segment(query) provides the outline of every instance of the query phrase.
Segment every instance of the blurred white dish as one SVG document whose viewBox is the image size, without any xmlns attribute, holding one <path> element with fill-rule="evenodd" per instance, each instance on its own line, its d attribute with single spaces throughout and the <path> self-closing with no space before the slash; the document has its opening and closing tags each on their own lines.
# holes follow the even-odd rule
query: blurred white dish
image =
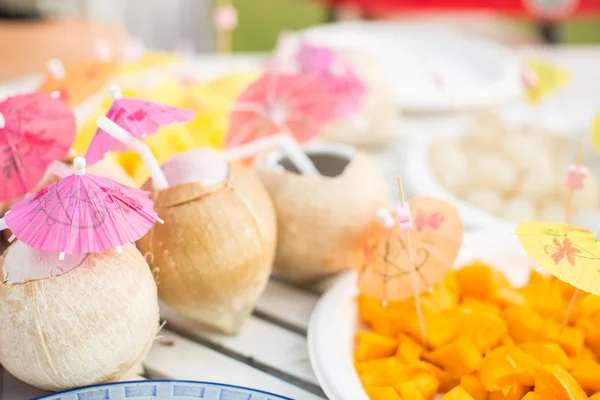
<svg viewBox="0 0 600 400">
<path fill-rule="evenodd" d="M 433 25 L 420 25 L 396 23 L 366 22 L 345 22 L 311 28 L 301 32 L 304 38 L 314 43 L 339 48 L 359 48 L 370 53 L 377 58 L 388 78 L 396 100 L 403 109 L 410 111 L 451 111 L 459 109 L 474 109 L 490 107 L 516 97 L 521 93 L 520 72 L 520 64 L 516 54 L 499 44 L 482 39 L 467 36 L 454 29 L 437 27 Z M 445 83 L 445 89 L 440 89 L 433 78 L 433 72 Z"/>
<path fill-rule="evenodd" d="M 353 271 L 341 276 L 320 300 L 311 317 L 308 332 L 308 352 L 313 369 L 325 393 L 330 400 L 368 400 L 354 367 L 353 358 L 354 337 L 357 325 L 357 311 L 355 302 L 356 288 L 356 276 Z M 465 235 L 462 247 L 455 265 L 460 266 L 479 258 L 506 274 L 513 285 L 522 285 L 526 283 L 531 263 L 525 252 L 519 244 L 516 235 L 472 234 Z"/>
</svg>

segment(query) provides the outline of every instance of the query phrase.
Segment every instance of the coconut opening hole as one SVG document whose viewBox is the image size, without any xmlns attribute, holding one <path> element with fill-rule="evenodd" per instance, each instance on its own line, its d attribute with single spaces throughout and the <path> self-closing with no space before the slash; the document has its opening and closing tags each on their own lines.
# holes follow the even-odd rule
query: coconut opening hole
<svg viewBox="0 0 600 400">
<path fill-rule="evenodd" d="M 313 163 L 322 176 L 331 177 L 336 177 L 342 174 L 351 161 L 351 157 L 342 154 L 322 153 L 311 153 L 306 154 Z M 287 171 L 295 173 L 299 173 L 299 172 L 290 160 L 290 159 L 284 156 L 279 160 L 278 164 L 282 166 Z"/>
</svg>

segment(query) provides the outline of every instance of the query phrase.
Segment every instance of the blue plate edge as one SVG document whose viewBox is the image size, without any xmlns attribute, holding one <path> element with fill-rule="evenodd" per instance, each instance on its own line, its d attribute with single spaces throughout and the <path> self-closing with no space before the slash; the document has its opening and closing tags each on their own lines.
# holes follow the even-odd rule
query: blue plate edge
<svg viewBox="0 0 600 400">
<path fill-rule="evenodd" d="M 32 398 L 29 400 L 41 400 L 64 394 L 76 392 L 83 390 L 108 386 L 115 386 L 131 384 L 165 383 L 176 383 L 199 384 L 211 386 L 219 386 L 229 388 L 248 390 L 256 393 L 269 395 L 281 400 L 295 400 L 295 399 L 257 389 L 234 385 L 211 382 L 200 381 L 180 380 L 162 379 L 164 380 L 144 380 L 130 381 L 114 382 L 84 386 L 78 388 L 70 389 L 58 392 L 54 392 L 50 394 L 38 397 Z"/>
</svg>

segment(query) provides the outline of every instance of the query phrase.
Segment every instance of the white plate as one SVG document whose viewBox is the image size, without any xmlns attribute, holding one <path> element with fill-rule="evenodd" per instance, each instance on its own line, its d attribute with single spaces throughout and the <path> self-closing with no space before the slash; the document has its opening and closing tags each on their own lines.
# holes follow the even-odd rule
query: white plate
<svg viewBox="0 0 600 400">
<path fill-rule="evenodd" d="M 425 25 L 373 22 L 347 22 L 314 27 L 302 32 L 303 37 L 312 42 L 333 47 L 358 48 L 369 53 L 378 60 L 389 80 L 398 104 L 403 108 L 410 111 L 452 111 L 458 109 L 474 109 L 490 107 L 517 97 L 521 93 L 520 74 L 520 64 L 517 56 L 510 50 L 496 43 L 486 40 L 467 36 L 454 29 Z M 440 91 L 432 78 L 432 70 L 446 83 L 446 89 Z"/>
<path fill-rule="evenodd" d="M 402 160 L 403 181 L 408 191 L 413 195 L 426 195 L 442 199 L 452 204 L 458 211 L 467 228 L 476 229 L 486 229 L 496 232 L 514 232 L 517 224 L 475 207 L 468 202 L 458 197 L 445 188 L 437 179 L 430 165 L 430 149 L 435 141 L 448 136 L 461 136 L 465 134 L 466 124 L 458 123 L 452 123 L 452 130 L 438 135 L 422 135 L 417 139 L 411 140 L 403 144 L 396 156 Z M 575 213 L 570 223 L 591 230 L 596 230 L 600 222 L 600 212 L 594 211 Z M 596 175 L 599 171 L 597 166 L 587 165 Z"/>
<path fill-rule="evenodd" d="M 355 302 L 356 289 L 355 284 L 356 276 L 353 271 L 341 276 L 331 289 L 321 298 L 311 317 L 308 332 L 308 352 L 313 369 L 325 393 L 330 400 L 369 400 L 363 389 L 353 364 L 354 337 L 357 324 L 357 310 Z M 531 261 L 519 244 L 516 235 L 491 235 L 485 234 L 466 234 L 456 264 L 460 266 L 475 259 L 484 260 L 497 269 L 505 273 L 513 285 L 521 286 L 525 284 L 529 273 Z"/>
</svg>

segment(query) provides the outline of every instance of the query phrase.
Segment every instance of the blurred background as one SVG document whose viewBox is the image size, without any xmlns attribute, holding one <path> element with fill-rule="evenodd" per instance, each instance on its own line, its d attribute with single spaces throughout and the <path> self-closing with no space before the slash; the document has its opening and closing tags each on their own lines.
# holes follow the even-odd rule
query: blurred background
<svg viewBox="0 0 600 400">
<path fill-rule="evenodd" d="M 369 19 L 431 20 L 437 23 L 458 26 L 474 34 L 513 44 L 552 42 L 575 44 L 596 43 L 600 41 L 600 0 L 459 0 L 453 1 L 414 0 L 234 0 L 234 4 L 240 14 L 239 24 L 233 35 L 233 52 L 267 51 L 272 49 L 281 30 L 296 30 L 334 20 Z M 141 38 L 149 48 L 172 50 L 183 42 L 192 43 L 197 52 L 215 51 L 215 34 L 211 19 L 214 1 L 204 0 L 0 0 L 0 49 L 3 55 L 0 78 L 38 70 L 41 62 L 52 54 L 66 61 L 85 56 L 85 49 L 90 37 L 101 37 L 114 41 L 122 41 L 127 30 L 130 35 Z M 575 12 L 569 12 L 552 22 L 544 21 L 544 17 L 535 11 L 536 4 L 553 4 L 557 7 L 575 7 Z"/>
</svg>

